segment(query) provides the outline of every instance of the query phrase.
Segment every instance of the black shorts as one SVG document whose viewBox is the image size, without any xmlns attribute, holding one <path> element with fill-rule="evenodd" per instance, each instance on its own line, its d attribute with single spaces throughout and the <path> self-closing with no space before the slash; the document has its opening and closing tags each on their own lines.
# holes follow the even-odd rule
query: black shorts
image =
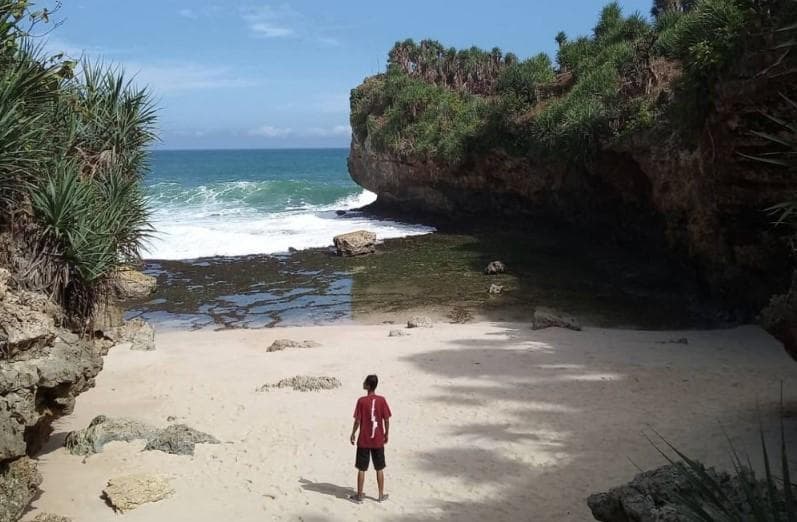
<svg viewBox="0 0 797 522">
<path fill-rule="evenodd" d="M 367 471 L 369 467 L 369 460 L 372 460 L 374 465 L 375 470 L 379 471 L 383 470 L 386 466 L 385 460 L 384 447 L 380 448 L 363 448 L 357 447 L 355 467 L 361 471 Z"/>
</svg>

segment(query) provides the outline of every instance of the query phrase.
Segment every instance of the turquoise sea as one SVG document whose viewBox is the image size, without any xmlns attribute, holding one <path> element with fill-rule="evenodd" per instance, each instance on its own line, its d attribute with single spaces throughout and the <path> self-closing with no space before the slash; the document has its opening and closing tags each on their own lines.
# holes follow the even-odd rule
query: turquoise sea
<svg viewBox="0 0 797 522">
<path fill-rule="evenodd" d="M 347 149 L 294 149 L 290 150 L 252 150 L 154 151 L 151 156 L 151 169 L 144 182 L 150 197 L 156 234 L 143 257 L 150 259 L 193 259 L 205 257 L 280 253 L 292 248 L 300 250 L 331 245 L 334 235 L 363 228 L 375 231 L 380 239 L 400 237 L 433 231 L 429 227 L 372 219 L 354 210 L 373 202 L 377 197 L 352 182 L 347 170 Z"/>
</svg>

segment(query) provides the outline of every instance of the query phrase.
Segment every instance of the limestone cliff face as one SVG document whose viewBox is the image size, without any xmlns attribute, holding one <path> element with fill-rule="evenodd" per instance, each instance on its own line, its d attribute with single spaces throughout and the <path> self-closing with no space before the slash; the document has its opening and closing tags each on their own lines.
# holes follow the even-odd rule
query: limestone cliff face
<svg viewBox="0 0 797 522">
<path fill-rule="evenodd" d="M 59 309 L 43 295 L 24 291 L 13 291 L 7 287 L 8 272 L 0 268 L 0 522 L 17 520 L 36 493 L 41 480 L 31 456 L 39 451 L 50 435 L 52 421 L 71 412 L 78 394 L 93 386 L 95 377 L 103 367 L 102 356 L 108 347 L 94 341 L 81 339 L 76 335 L 55 325 Z"/>
<path fill-rule="evenodd" d="M 770 296 L 788 289 L 792 269 L 788 227 L 775 227 L 764 209 L 787 199 L 797 191 L 797 178 L 784 171 L 762 168 L 743 159 L 738 153 L 757 150 L 750 131 L 761 125 L 760 106 L 775 106 L 770 99 L 778 92 L 763 82 L 737 82 L 722 86 L 703 129 L 687 140 L 662 124 L 604 146 L 591 164 L 575 167 L 564 161 L 539 162 L 534 159 L 509 157 L 497 151 L 471 158 L 456 168 L 410 158 L 400 158 L 374 149 L 368 140 L 353 136 L 349 161 L 350 174 L 357 183 L 378 195 L 377 206 L 394 213 L 487 219 L 498 216 L 528 221 L 529 216 L 549 216 L 589 228 L 608 237 L 620 237 L 639 248 L 662 244 L 693 266 L 708 295 L 743 314 L 739 318 L 749 319 L 768 302 Z"/>
</svg>

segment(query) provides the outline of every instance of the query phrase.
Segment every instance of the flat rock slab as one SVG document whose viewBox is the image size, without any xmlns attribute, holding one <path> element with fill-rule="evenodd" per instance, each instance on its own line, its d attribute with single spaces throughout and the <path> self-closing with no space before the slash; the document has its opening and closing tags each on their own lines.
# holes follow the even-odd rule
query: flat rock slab
<svg viewBox="0 0 797 522">
<path fill-rule="evenodd" d="M 175 424 L 157 432 L 153 437 L 149 439 L 144 449 L 146 451 L 156 450 L 171 454 L 184 455 L 194 455 L 195 444 L 219 444 L 220 442 L 213 436 L 190 427 L 184 424 Z"/>
<path fill-rule="evenodd" d="M 34 518 L 32 522 L 72 522 L 72 519 L 68 517 L 53 514 L 49 513 L 41 513 Z"/>
<path fill-rule="evenodd" d="M 338 388 L 342 385 L 338 378 L 324 376 L 320 377 L 302 376 L 296 376 L 289 378 L 283 379 L 275 384 L 264 385 L 257 389 L 257 391 L 268 391 L 274 388 L 291 388 L 295 391 L 302 391 L 300 392 L 327 390 Z"/>
<path fill-rule="evenodd" d="M 287 339 L 277 339 L 265 350 L 268 352 L 282 351 L 288 349 L 303 349 L 316 348 L 321 346 L 321 344 L 312 340 L 298 341 Z"/>
<path fill-rule="evenodd" d="M 102 493 L 109 505 L 116 511 L 120 513 L 135 509 L 143 504 L 160 501 L 173 494 L 174 490 L 165 476 L 149 474 L 135 474 L 110 479 Z"/>
<path fill-rule="evenodd" d="M 101 452 L 105 444 L 114 441 L 128 442 L 139 439 L 150 439 L 159 429 L 137 420 L 129 418 L 111 418 L 101 415 L 94 418 L 87 428 L 71 432 L 66 436 L 65 445 L 68 452 L 74 455 L 89 455 Z"/>
<path fill-rule="evenodd" d="M 570 315 L 554 309 L 542 307 L 538 307 L 534 312 L 532 329 L 537 330 L 554 327 L 564 328 L 580 332 L 582 328 L 577 319 Z"/>
</svg>

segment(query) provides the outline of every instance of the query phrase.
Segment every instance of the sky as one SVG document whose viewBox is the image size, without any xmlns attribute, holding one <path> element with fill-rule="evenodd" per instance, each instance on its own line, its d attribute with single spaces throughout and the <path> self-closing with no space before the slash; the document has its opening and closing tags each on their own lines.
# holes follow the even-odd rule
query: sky
<svg viewBox="0 0 797 522">
<path fill-rule="evenodd" d="M 476 1 L 404 0 L 395 3 L 376 0 L 291 0 L 283 3 L 242 0 L 65 0 L 54 18 L 61 23 L 45 37 L 47 49 L 64 51 L 73 58 L 85 57 L 119 65 L 139 83 L 149 85 L 159 107 L 159 149 L 202 149 L 348 147 L 350 139 L 348 98 L 350 90 L 370 75 L 384 71 L 388 51 L 397 40 L 433 38 L 447 46 L 500 48 L 525 58 L 542 51 L 555 55 L 554 35 L 563 29 L 570 37 L 591 32 L 604 0 L 507 0 Z M 652 0 L 620 0 L 625 12 L 648 14 Z M 37 7 L 52 5 L 53 1 L 39 0 Z"/>
</svg>

